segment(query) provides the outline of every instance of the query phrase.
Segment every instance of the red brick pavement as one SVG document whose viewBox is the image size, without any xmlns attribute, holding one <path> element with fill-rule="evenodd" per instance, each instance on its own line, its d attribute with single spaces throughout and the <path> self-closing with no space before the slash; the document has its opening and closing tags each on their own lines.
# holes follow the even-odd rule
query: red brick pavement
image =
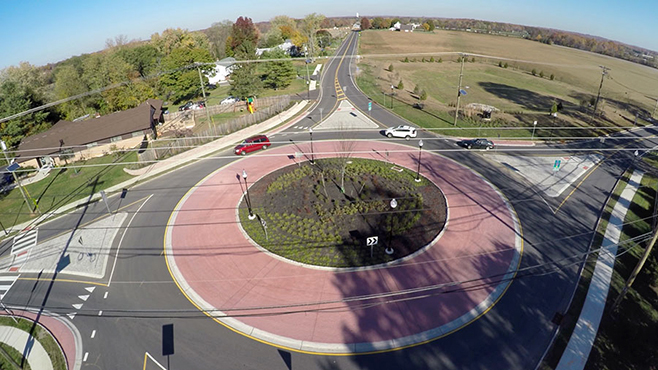
<svg viewBox="0 0 658 370">
<path fill-rule="evenodd" d="M 513 217 L 505 201 L 487 182 L 470 170 L 441 156 L 423 153 L 421 173 L 440 187 L 446 196 L 449 208 L 448 222 L 441 237 L 430 247 L 415 257 L 385 268 L 349 272 L 310 268 L 276 258 L 258 249 L 246 239 L 237 222 L 236 208 L 243 194 L 238 177 L 246 168 L 250 183 L 275 170 L 294 163 L 288 156 L 300 151 L 309 152 L 308 144 L 272 148 L 256 155 L 250 155 L 219 170 L 204 180 L 179 207 L 171 233 L 171 248 L 175 261 L 173 271 L 178 281 L 184 280 L 208 305 L 236 318 L 244 324 L 278 336 L 304 342 L 342 344 L 389 342 L 412 336 L 416 342 L 446 333 L 473 319 L 491 305 L 502 292 L 500 286 L 495 295 L 490 296 L 498 284 L 495 278 L 515 270 L 519 261 L 520 243 L 517 239 Z M 392 142 L 357 142 L 352 156 L 390 161 L 416 171 L 417 149 Z M 412 294 L 366 300 L 358 298 L 369 295 L 437 285 L 450 283 L 448 287 Z M 314 142 L 316 157 L 331 156 L 339 148 L 335 142 Z M 488 298 L 488 302 L 477 311 L 471 311 Z M 455 281 L 466 282 L 454 286 Z"/>
</svg>

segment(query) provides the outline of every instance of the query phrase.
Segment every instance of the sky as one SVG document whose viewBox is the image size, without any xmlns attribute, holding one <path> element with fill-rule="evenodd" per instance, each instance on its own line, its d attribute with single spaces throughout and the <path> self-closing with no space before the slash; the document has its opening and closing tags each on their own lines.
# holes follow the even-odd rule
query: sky
<svg viewBox="0 0 658 370">
<path fill-rule="evenodd" d="M 392 0 L 339 0 L 293 1 L 251 0 L 247 1 L 197 0 L 192 2 L 163 0 L 116 0 L 112 1 L 100 0 L 85 1 L 69 0 L 3 0 L 0 9 L 0 69 L 26 61 L 34 65 L 41 65 L 60 61 L 75 55 L 103 50 L 106 40 L 124 34 L 129 39 L 149 39 L 152 34 L 169 28 L 204 29 L 212 24 L 226 19 L 234 21 L 240 16 L 251 17 L 254 22 L 265 21 L 277 15 L 287 15 L 297 19 L 313 12 L 330 16 L 363 16 L 396 16 L 468 18 L 551 28 L 598 36 L 653 50 L 658 51 L 658 23 L 654 20 L 658 11 L 658 0 L 553 0 L 540 5 L 536 1 L 520 0 L 466 0 L 456 1 L 434 0 L 424 1 Z"/>
</svg>

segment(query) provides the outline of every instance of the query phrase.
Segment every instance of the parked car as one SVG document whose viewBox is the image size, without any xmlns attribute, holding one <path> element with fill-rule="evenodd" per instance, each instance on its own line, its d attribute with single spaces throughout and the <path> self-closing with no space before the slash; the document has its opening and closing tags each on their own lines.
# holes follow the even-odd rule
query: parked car
<svg viewBox="0 0 658 370">
<path fill-rule="evenodd" d="M 233 104 L 239 101 L 239 99 L 235 97 L 230 96 L 224 99 L 219 103 L 222 105 L 229 104 Z"/>
<path fill-rule="evenodd" d="M 495 144 L 491 141 L 487 139 L 480 138 L 476 139 L 464 140 L 457 142 L 457 144 L 465 148 L 470 149 L 483 149 L 487 150 L 495 148 Z"/>
<path fill-rule="evenodd" d="M 258 135 L 249 138 L 245 140 L 240 144 L 235 147 L 234 151 L 236 155 L 246 155 L 247 153 L 262 149 L 263 150 L 267 149 L 271 144 L 267 136 L 263 135 Z"/>
<path fill-rule="evenodd" d="M 406 140 L 410 140 L 410 138 L 415 138 L 417 135 L 417 131 L 415 127 L 404 125 L 400 125 L 400 126 L 388 128 L 384 133 L 387 137 L 392 138 L 392 137 L 405 138 Z"/>
<path fill-rule="evenodd" d="M 179 111 L 184 111 L 192 109 L 192 107 L 194 104 L 194 103 L 190 101 L 184 104 L 184 105 L 179 107 Z"/>
</svg>

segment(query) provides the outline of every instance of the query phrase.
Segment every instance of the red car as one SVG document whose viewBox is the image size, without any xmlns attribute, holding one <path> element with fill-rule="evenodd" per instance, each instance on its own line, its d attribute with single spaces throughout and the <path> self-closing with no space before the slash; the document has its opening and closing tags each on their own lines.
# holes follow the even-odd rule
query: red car
<svg viewBox="0 0 658 370">
<path fill-rule="evenodd" d="M 268 138 L 264 135 L 258 135 L 249 138 L 245 140 L 240 144 L 236 146 L 234 151 L 236 155 L 245 155 L 248 153 L 261 149 L 266 150 L 271 144 Z"/>
</svg>

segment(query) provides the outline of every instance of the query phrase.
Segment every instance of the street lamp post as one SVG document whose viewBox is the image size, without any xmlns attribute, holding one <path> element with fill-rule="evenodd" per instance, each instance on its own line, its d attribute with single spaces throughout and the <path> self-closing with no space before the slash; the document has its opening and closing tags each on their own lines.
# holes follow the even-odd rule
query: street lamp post
<svg viewBox="0 0 658 370">
<path fill-rule="evenodd" d="M 313 141 L 313 135 L 312 137 L 313 132 L 312 127 L 309 127 L 310 142 L 311 148 L 311 164 L 314 164 L 314 158 Z"/>
<path fill-rule="evenodd" d="M 244 180 L 245 184 L 246 194 L 246 198 L 249 214 L 248 218 L 251 220 L 255 219 L 256 217 L 253 213 L 249 194 L 249 190 L 247 182 L 247 174 L 246 170 L 243 169 L 242 176 Z"/>
<path fill-rule="evenodd" d="M 392 239 L 392 219 L 393 215 L 391 212 L 391 216 L 389 219 L 389 236 L 387 246 L 385 250 L 386 254 L 390 255 L 394 253 L 394 250 L 391 245 Z M 391 210 L 395 210 L 398 204 L 395 198 L 391 199 L 390 204 Z"/>
<path fill-rule="evenodd" d="M 534 140 L 534 136 L 537 123 L 536 119 L 533 123 L 533 128 L 532 133 L 531 140 Z"/>
<path fill-rule="evenodd" d="M 418 144 L 419 146 L 419 154 L 417 171 L 417 175 L 415 180 L 416 182 L 420 182 L 421 181 L 419 173 L 420 169 L 423 143 L 422 139 L 421 139 Z"/>
<path fill-rule="evenodd" d="M 394 85 L 391 85 L 391 111 L 393 108 L 393 99 L 394 89 Z"/>
<path fill-rule="evenodd" d="M 14 171 L 10 171 L 23 197 L 27 207 L 30 211 L 30 212 L 34 212 L 31 205 L 30 204 L 21 183 L 16 175 Z M 0 149 L 2 149 L 2 151 L 6 160 L 8 166 L 12 164 L 10 161 L 6 151 L 7 151 L 7 147 L 5 142 L 1 140 L 0 141 Z"/>
</svg>

